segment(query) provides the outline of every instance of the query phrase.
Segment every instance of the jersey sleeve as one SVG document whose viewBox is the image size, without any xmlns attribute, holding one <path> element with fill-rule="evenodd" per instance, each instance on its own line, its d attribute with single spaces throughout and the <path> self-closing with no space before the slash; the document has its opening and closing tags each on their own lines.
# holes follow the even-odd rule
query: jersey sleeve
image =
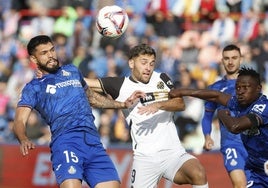
<svg viewBox="0 0 268 188">
<path fill-rule="evenodd" d="M 211 133 L 212 127 L 212 122 L 214 115 L 216 108 L 217 110 L 218 105 L 217 103 L 209 101 L 207 101 L 206 100 L 204 108 L 205 106 L 204 114 L 202 118 L 201 123 L 203 135 L 207 135 Z M 213 85 L 211 85 L 207 88 L 209 89 L 213 89 Z"/>
<path fill-rule="evenodd" d="M 257 103 L 253 105 L 253 106 L 248 113 L 248 114 L 253 113 L 251 114 L 256 114 L 260 119 L 261 120 L 261 124 L 258 126 L 264 126 L 262 125 L 267 126 L 268 124 L 268 111 L 267 102 L 268 102 L 266 99 L 265 101 L 261 100 L 259 100 L 261 101 Z"/>
<path fill-rule="evenodd" d="M 208 135 L 208 134 L 210 135 L 212 128 L 212 122 L 214 115 L 214 111 L 209 111 L 205 110 L 203 117 L 201 122 L 203 135 Z"/>
<path fill-rule="evenodd" d="M 161 73 L 160 76 L 160 77 L 168 87 L 169 89 L 173 89 L 174 87 L 174 85 L 169 76 L 165 73 Z"/>
<path fill-rule="evenodd" d="M 25 106 L 23 107 L 28 107 L 32 109 L 33 108 L 36 106 L 36 102 L 37 96 L 36 98 L 37 93 L 32 85 L 28 83 L 29 84 L 26 84 L 21 93 L 20 96 L 17 106 L 20 107 Z"/>
<path fill-rule="evenodd" d="M 107 94 L 111 95 L 112 98 L 115 99 L 119 96 L 119 92 L 121 87 L 123 83 L 125 78 L 123 77 L 104 77 L 99 79 L 102 89 L 103 90 L 105 94 Z"/>
</svg>

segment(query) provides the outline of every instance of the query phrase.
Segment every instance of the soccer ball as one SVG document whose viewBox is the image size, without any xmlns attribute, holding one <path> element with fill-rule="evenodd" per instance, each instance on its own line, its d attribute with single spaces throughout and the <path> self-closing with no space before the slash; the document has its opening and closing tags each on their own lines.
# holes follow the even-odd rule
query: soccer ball
<svg viewBox="0 0 268 188">
<path fill-rule="evenodd" d="M 126 30 L 129 22 L 129 19 L 127 14 L 125 10 L 118 6 L 114 5 L 110 6 L 106 6 L 100 9 L 96 18 L 96 26 L 99 33 L 103 36 L 113 38 L 117 38 L 121 36 Z"/>
</svg>

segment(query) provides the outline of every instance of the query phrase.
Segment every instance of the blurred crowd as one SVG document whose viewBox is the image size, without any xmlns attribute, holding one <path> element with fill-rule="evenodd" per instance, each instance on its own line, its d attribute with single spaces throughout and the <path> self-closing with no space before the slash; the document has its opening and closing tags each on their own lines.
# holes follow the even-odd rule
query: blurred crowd
<svg viewBox="0 0 268 188">
<path fill-rule="evenodd" d="M 231 43 L 238 45 L 241 49 L 243 57 L 242 65 L 252 67 L 262 74 L 264 94 L 268 83 L 268 17 L 266 16 L 268 8 L 268 0 L 218 0 L 145 0 L 141 1 L 133 0 L 109 0 L 105 1 L 91 0 L 0 0 L 0 143 L 12 143 L 16 141 L 12 132 L 12 127 L 15 107 L 22 87 L 35 76 L 36 66 L 29 61 L 26 46 L 29 39 L 38 34 L 45 34 L 51 36 L 55 44 L 59 60 L 63 64 L 72 63 L 78 67 L 85 77 L 94 78 L 108 76 L 125 76 L 129 74 L 127 51 L 138 43 L 146 43 L 152 46 L 157 52 L 157 70 L 167 73 L 174 82 L 176 87 L 183 87 L 204 88 L 216 81 L 224 74 L 221 64 L 221 51 L 224 46 Z M 126 143 L 131 142 L 128 128 L 120 110 L 108 110 L 94 109 L 95 121 L 103 140 L 104 145 L 108 146 L 112 143 Z M 103 38 L 97 31 L 95 25 L 95 17 L 99 9 L 104 6 L 114 4 L 119 5 L 127 11 L 130 21 L 126 32 L 118 39 Z M 184 99 L 187 106 L 185 111 L 176 113 L 176 124 L 178 128 L 178 134 L 187 147 L 192 148 L 187 142 L 187 136 L 200 132 L 200 120 L 203 114 L 203 107 L 204 101 L 188 97 Z M 27 130 L 29 137 L 38 144 L 48 144 L 50 140 L 49 128 L 34 110 L 28 122 Z M 214 127 L 217 129 L 217 122 Z"/>
</svg>

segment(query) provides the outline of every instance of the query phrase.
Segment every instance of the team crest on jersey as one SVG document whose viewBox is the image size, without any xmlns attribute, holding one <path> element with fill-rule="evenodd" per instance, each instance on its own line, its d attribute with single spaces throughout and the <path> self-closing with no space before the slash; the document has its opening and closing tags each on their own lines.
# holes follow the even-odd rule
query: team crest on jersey
<svg viewBox="0 0 268 188">
<path fill-rule="evenodd" d="M 71 73 L 64 70 L 62 70 L 62 75 L 65 76 L 70 76 L 71 74 Z"/>
<path fill-rule="evenodd" d="M 234 159 L 232 159 L 230 163 L 231 166 L 236 166 L 237 165 L 237 161 Z"/>
<path fill-rule="evenodd" d="M 259 113 L 263 113 L 264 109 L 266 108 L 266 104 L 257 104 L 253 106 L 252 110 Z"/>
<path fill-rule="evenodd" d="M 157 84 L 157 89 L 164 89 L 164 82 L 163 81 L 159 81 Z"/>
<path fill-rule="evenodd" d="M 76 172 L 76 171 L 75 167 L 71 166 L 70 167 L 68 170 L 68 173 L 71 174 L 75 174 Z"/>
</svg>

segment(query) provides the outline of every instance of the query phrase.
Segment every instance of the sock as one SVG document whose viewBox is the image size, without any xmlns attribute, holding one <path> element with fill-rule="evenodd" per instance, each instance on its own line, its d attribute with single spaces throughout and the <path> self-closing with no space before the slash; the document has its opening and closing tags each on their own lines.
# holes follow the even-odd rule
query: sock
<svg viewBox="0 0 268 188">
<path fill-rule="evenodd" d="M 207 182 L 205 185 L 193 185 L 192 188 L 208 188 L 209 187 Z"/>
</svg>

